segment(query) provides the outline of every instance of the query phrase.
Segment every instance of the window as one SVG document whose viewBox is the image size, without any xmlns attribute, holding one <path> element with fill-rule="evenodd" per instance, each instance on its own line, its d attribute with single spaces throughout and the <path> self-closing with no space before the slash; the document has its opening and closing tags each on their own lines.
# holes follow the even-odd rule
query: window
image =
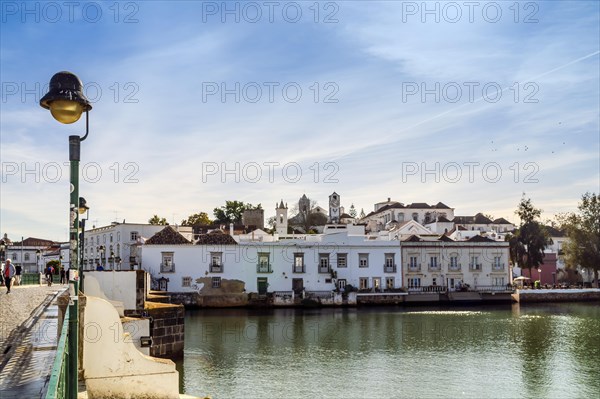
<svg viewBox="0 0 600 399">
<path fill-rule="evenodd" d="M 394 277 L 387 277 L 386 280 L 386 289 L 394 289 L 395 287 L 395 281 Z"/>
<path fill-rule="evenodd" d="M 345 254 L 337 254 L 337 267 L 340 268 L 346 268 L 347 266 L 347 254 L 343 253 Z"/>
<path fill-rule="evenodd" d="M 221 286 L 221 277 L 213 277 L 212 280 L 212 288 L 220 288 Z"/>
<path fill-rule="evenodd" d="M 113 241 L 113 235 L 114 234 L 110 233 L 110 239 L 109 237 L 111 244 Z"/>
<path fill-rule="evenodd" d="M 429 267 L 432 269 L 437 269 L 439 267 L 438 262 L 438 257 L 436 256 L 431 256 L 430 259 L 430 263 Z"/>
<path fill-rule="evenodd" d="M 391 271 L 392 273 L 396 272 L 395 255 L 394 253 L 386 253 L 385 255 L 384 272 L 390 273 Z"/>
<path fill-rule="evenodd" d="M 302 253 L 294 253 L 294 257 L 293 272 L 296 273 L 303 273 L 305 272 L 304 265 L 304 254 Z"/>
<path fill-rule="evenodd" d="M 411 288 L 417 288 L 421 287 L 421 279 L 418 277 L 408 278 L 408 287 Z"/>
<path fill-rule="evenodd" d="M 418 260 L 417 256 L 410 256 L 409 259 L 409 268 L 413 270 L 418 270 L 420 265 L 418 264 Z"/>
<path fill-rule="evenodd" d="M 29 261 L 30 259 L 30 255 L 29 253 L 25 253 L 24 256 L 24 261 Z"/>
<path fill-rule="evenodd" d="M 172 252 L 162 252 L 161 273 L 171 273 L 175 272 L 175 266 L 173 260 L 174 253 Z"/>
<path fill-rule="evenodd" d="M 345 290 L 346 284 L 346 279 L 340 279 L 337 281 L 338 289 L 341 290 Z"/>
<path fill-rule="evenodd" d="M 138 237 L 138 233 L 137 231 L 133 231 L 130 233 L 130 237 L 131 241 L 137 241 Z"/>
<path fill-rule="evenodd" d="M 501 264 L 501 257 L 499 256 L 495 256 L 494 259 L 493 264 L 493 268 L 496 269 L 501 269 L 503 268 L 503 264 Z"/>
<path fill-rule="evenodd" d="M 192 277 L 187 276 L 182 278 L 182 287 L 191 287 L 192 279 Z"/>
<path fill-rule="evenodd" d="M 327 273 L 330 271 L 329 264 L 329 253 L 322 253 L 320 254 L 319 255 L 319 273 Z"/>
<path fill-rule="evenodd" d="M 117 232 L 117 242 L 120 242 L 121 236 L 120 232 Z"/>
<path fill-rule="evenodd" d="M 270 257 L 270 253 L 258 253 L 258 259 L 257 272 L 260 273 L 268 273 L 272 272 L 271 266 L 269 261 Z"/>
<path fill-rule="evenodd" d="M 99 245 L 100 239 L 99 241 L 99 236 L 96 236 L 96 245 Z"/>
<path fill-rule="evenodd" d="M 17 260 L 17 253 L 15 252 L 12 253 L 12 258 L 10 258 L 14 261 Z"/>
<path fill-rule="evenodd" d="M 398 213 L 397 218 L 399 219 L 396 221 L 400 222 L 404 222 L 404 213 Z"/>
<path fill-rule="evenodd" d="M 368 258 L 369 254 L 365 253 L 361 253 L 360 255 L 359 253 L 359 267 L 362 268 L 368 268 Z"/>
<path fill-rule="evenodd" d="M 369 278 L 365 277 L 361 277 L 360 279 L 359 277 L 359 289 L 361 290 L 365 290 L 369 289 Z"/>
<path fill-rule="evenodd" d="M 471 259 L 470 268 L 474 270 L 480 270 L 481 265 L 479 264 L 478 260 L 478 256 L 472 256 Z"/>
<path fill-rule="evenodd" d="M 437 285 L 437 278 L 433 277 L 435 278 L 432 278 L 432 285 L 435 286 Z"/>
<path fill-rule="evenodd" d="M 106 234 L 103 234 L 103 243 L 106 243 Z"/>
<path fill-rule="evenodd" d="M 453 256 L 450 257 L 450 269 L 452 269 L 456 270 L 460 268 L 458 264 L 458 257 L 453 255 Z"/>
<path fill-rule="evenodd" d="M 504 277 L 495 277 L 493 280 L 493 285 L 496 286 L 503 286 L 505 285 L 504 281 Z"/>
<path fill-rule="evenodd" d="M 223 272 L 222 253 L 223 252 L 211 252 L 210 255 L 210 272 Z"/>
<path fill-rule="evenodd" d="M 418 212 L 417 214 L 416 212 L 412 214 L 412 218 L 413 220 L 418 222 Z"/>
</svg>

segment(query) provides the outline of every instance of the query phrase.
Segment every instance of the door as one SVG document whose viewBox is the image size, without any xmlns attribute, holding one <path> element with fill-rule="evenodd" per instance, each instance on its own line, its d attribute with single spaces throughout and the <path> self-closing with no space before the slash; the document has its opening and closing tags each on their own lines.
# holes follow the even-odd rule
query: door
<svg viewBox="0 0 600 399">
<path fill-rule="evenodd" d="M 262 278 L 257 278 L 257 282 L 258 294 L 261 295 L 265 295 L 267 294 L 268 282 L 268 278 L 264 278 L 260 277 Z"/>
<path fill-rule="evenodd" d="M 300 295 L 302 292 L 304 288 L 303 285 L 303 279 L 301 278 L 296 278 L 292 279 L 292 289 L 296 295 Z"/>
<path fill-rule="evenodd" d="M 373 278 L 373 289 L 376 291 L 380 291 L 381 289 L 381 278 Z"/>
</svg>

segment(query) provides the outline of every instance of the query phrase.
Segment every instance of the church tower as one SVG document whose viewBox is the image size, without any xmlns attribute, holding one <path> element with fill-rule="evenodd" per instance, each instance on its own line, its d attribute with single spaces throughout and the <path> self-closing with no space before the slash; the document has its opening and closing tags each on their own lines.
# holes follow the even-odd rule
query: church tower
<svg viewBox="0 0 600 399">
<path fill-rule="evenodd" d="M 332 223 L 339 223 L 340 217 L 340 196 L 335 192 L 329 196 L 329 222 Z"/>
<path fill-rule="evenodd" d="M 284 207 L 283 201 L 281 200 L 280 204 L 276 204 L 276 217 L 275 226 L 277 234 L 282 235 L 286 235 L 288 231 L 288 212 L 287 203 Z"/>
</svg>

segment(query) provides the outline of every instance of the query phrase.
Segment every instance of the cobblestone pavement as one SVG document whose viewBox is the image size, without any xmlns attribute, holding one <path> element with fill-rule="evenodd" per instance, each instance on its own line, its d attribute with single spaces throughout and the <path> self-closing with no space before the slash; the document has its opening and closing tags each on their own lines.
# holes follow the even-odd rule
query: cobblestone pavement
<svg viewBox="0 0 600 399">
<path fill-rule="evenodd" d="M 45 393 L 56 351 L 57 337 L 57 324 L 58 308 L 56 304 L 57 293 L 64 291 L 68 286 L 53 285 L 52 287 L 42 286 L 22 286 L 13 287 L 10 294 L 6 294 L 4 286 L 0 292 L 0 395 L 1 399 L 14 398 L 41 398 Z"/>
</svg>

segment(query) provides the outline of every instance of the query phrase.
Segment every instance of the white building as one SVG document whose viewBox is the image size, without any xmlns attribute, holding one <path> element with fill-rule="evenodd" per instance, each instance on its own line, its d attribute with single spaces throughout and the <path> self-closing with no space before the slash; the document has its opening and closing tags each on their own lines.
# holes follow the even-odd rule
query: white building
<svg viewBox="0 0 600 399">
<path fill-rule="evenodd" d="M 401 242 L 402 269 L 406 287 L 410 290 L 418 290 L 427 289 L 443 291 L 447 290 L 451 291 L 467 285 L 472 289 L 480 290 L 492 287 L 504 288 L 507 284 L 511 283 L 509 265 L 509 242 L 496 241 L 477 235 L 465 241 L 454 241 L 444 235 L 438 239 L 426 238 L 415 236 Z"/>
<path fill-rule="evenodd" d="M 192 292 L 218 289 L 233 281 L 242 282 L 246 292 L 262 294 L 281 291 L 300 293 L 304 291 L 331 291 L 351 285 L 361 290 L 380 291 L 398 289 L 403 286 L 399 241 L 366 236 L 362 226 L 335 225 L 326 227 L 324 234 L 302 236 L 278 241 L 235 240 L 229 235 L 217 232 L 201 235 L 195 244 L 174 235 L 172 231 L 165 230 L 150 239 L 141 247 L 144 269 L 150 272 L 155 279 L 169 279 L 168 290 L 172 292 Z"/>
<path fill-rule="evenodd" d="M 402 203 L 393 201 L 388 197 L 388 201 L 375 204 L 374 211 L 368 214 L 360 220 L 360 223 L 366 223 L 368 231 L 380 231 L 388 228 L 390 223 L 402 223 L 408 221 L 413 220 L 423 225 L 431 223 L 437 220 L 441 217 L 447 220 L 452 220 L 454 217 L 454 209 L 440 202 L 434 205 L 430 205 L 426 203 L 414 203 L 406 205 Z"/>
<path fill-rule="evenodd" d="M 22 266 L 22 273 L 37 273 L 42 271 L 44 267 L 44 254 L 52 245 L 58 245 L 54 241 L 30 237 L 17 242 L 12 242 L 8 239 L 8 245 L 5 245 L 5 258 L 10 259 L 15 266 Z"/>
<path fill-rule="evenodd" d="M 132 270 L 139 267 L 140 259 L 138 252 L 138 248 L 145 240 L 163 229 L 166 226 L 158 225 L 127 223 L 120 223 L 114 222 L 110 225 L 86 230 L 84 239 L 83 252 L 83 265 L 81 265 L 84 270 L 95 270 L 98 266 L 102 266 L 106 270 Z M 176 228 L 190 239 L 192 238 L 192 228 L 180 226 Z"/>
</svg>

